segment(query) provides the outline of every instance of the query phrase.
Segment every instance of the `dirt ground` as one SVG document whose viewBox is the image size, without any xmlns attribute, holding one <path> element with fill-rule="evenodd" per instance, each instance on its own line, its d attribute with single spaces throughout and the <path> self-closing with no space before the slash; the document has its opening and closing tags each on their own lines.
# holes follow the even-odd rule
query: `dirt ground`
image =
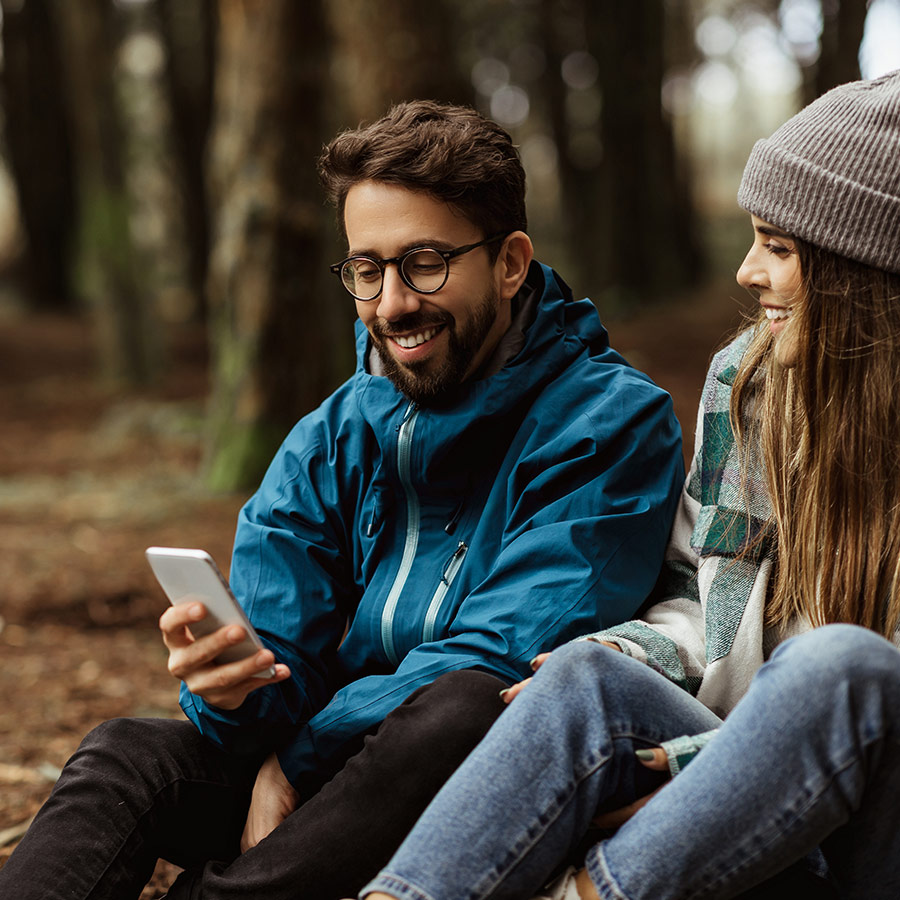
<svg viewBox="0 0 900 900">
<path fill-rule="evenodd" d="M 235 517 L 246 495 L 210 495 L 199 481 L 202 417 L 207 387 L 205 342 L 200 331 L 179 337 L 165 382 L 155 389 L 127 395 L 104 389 L 94 376 L 89 326 L 73 318 L 0 314 L 0 697 L 0 867 L 6 861 L 26 824 L 46 798 L 59 771 L 86 731 L 107 718 L 124 715 L 178 716 L 177 685 L 168 674 L 155 622 L 166 603 L 144 560 L 143 551 L 150 544 L 205 547 L 227 572 Z M 733 289 L 725 286 L 611 326 L 612 343 L 671 392 L 690 447 L 697 400 L 711 350 L 738 318 Z M 161 897 L 174 869 L 162 863 L 142 898 Z"/>
</svg>

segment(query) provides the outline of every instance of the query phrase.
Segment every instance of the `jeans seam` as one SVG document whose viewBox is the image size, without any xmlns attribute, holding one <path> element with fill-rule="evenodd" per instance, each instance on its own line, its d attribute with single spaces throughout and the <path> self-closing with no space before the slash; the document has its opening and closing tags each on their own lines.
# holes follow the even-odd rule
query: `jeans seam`
<svg viewBox="0 0 900 900">
<path fill-rule="evenodd" d="M 607 866 L 602 847 L 602 843 L 598 843 L 592 848 L 594 852 L 589 852 L 585 862 L 585 867 L 592 882 L 601 900 L 629 900 L 628 896 L 623 892 L 617 881 Z"/>
<path fill-rule="evenodd" d="M 494 867 L 493 871 L 489 874 L 493 876 L 489 881 L 487 877 L 473 891 L 470 898 L 486 898 L 491 896 L 498 886 L 524 859 L 543 837 L 551 826 L 576 795 L 578 786 L 585 780 L 593 775 L 610 760 L 612 756 L 601 756 L 599 750 L 595 764 L 567 784 L 565 794 L 554 797 L 554 802 L 537 817 L 539 827 L 533 834 L 529 835 L 524 843 L 514 842 L 510 848 L 507 856 L 500 865 Z"/>
<path fill-rule="evenodd" d="M 830 775 L 821 781 L 821 787 L 815 791 L 810 791 L 805 802 L 797 808 L 787 824 L 779 826 L 766 841 L 753 850 L 748 849 L 737 864 L 684 899 L 691 900 L 705 895 L 708 890 L 717 888 L 730 879 L 744 871 L 770 851 L 774 843 L 784 838 L 786 833 L 804 819 L 807 812 L 827 791 L 838 776 L 859 763 L 859 759 L 853 758 L 834 768 Z"/>
</svg>

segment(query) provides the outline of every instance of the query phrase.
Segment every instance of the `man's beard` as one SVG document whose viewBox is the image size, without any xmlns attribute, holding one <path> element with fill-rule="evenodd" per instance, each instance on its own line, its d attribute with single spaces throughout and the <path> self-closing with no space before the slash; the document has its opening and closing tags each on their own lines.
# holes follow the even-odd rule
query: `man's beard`
<svg viewBox="0 0 900 900">
<path fill-rule="evenodd" d="M 439 316 L 417 313 L 405 317 L 387 326 L 382 320 L 375 320 L 370 329 L 374 345 L 380 357 L 384 375 L 389 378 L 396 388 L 419 405 L 429 405 L 447 397 L 462 383 L 475 357 L 481 349 L 498 316 L 500 299 L 495 289 L 484 296 L 474 308 L 467 324 L 458 328 L 454 317 L 447 312 Z M 436 363 L 430 359 L 408 363 L 399 363 L 388 349 L 387 342 L 391 335 L 423 330 L 440 324 L 447 330 L 448 342 L 447 353 L 442 362 Z"/>
</svg>

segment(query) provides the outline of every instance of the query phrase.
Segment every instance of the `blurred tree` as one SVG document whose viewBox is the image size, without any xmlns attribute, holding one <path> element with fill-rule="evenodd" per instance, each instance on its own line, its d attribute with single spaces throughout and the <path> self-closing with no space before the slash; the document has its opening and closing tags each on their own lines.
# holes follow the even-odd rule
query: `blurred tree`
<svg viewBox="0 0 900 900">
<path fill-rule="evenodd" d="M 326 219 L 316 175 L 316 159 L 323 143 L 330 42 L 321 0 L 219 0 L 213 119 L 208 170 L 208 185 L 212 222 L 208 286 L 214 366 L 207 463 L 209 483 L 218 490 L 255 485 L 280 440 L 299 416 L 313 408 L 336 383 L 333 316 L 337 290 L 320 290 L 323 270 L 322 232 Z"/>
<path fill-rule="evenodd" d="M 96 322 L 101 366 L 105 375 L 115 381 L 136 384 L 148 382 L 159 365 L 158 334 L 151 307 L 138 286 L 139 278 L 129 224 L 129 201 L 126 179 L 123 136 L 113 77 L 118 41 L 114 18 L 115 9 L 108 0 L 83 0 L 77 4 L 55 0 L 54 7 L 59 17 L 66 103 L 70 116 L 77 202 L 76 275 L 78 291 L 87 299 Z"/>
<path fill-rule="evenodd" d="M 581 249 L 582 257 L 598 263 L 607 286 L 600 300 L 605 308 L 627 310 L 696 283 L 702 266 L 702 255 L 694 227 L 693 207 L 686 169 L 677 158 L 671 124 L 662 104 L 662 88 L 667 69 L 667 9 L 686 0 L 633 0 L 629 3 L 591 4 L 586 0 L 588 48 L 599 65 L 599 83 L 602 96 L 600 123 L 603 186 L 599 198 L 590 198 L 598 226 Z"/>
<path fill-rule="evenodd" d="M 58 27 L 53 16 L 53 4 L 47 0 L 30 0 L 26 3 L 2 0 L 3 28 L 2 102 L 5 118 L 5 134 L 11 167 L 17 190 L 22 223 L 28 242 L 25 261 L 28 299 L 41 307 L 70 308 L 73 298 L 69 285 L 68 264 L 73 236 L 74 197 L 72 187 L 72 164 L 63 95 Z"/>
<path fill-rule="evenodd" d="M 194 256 L 189 210 L 184 146 L 177 138 L 173 113 L 171 74 L 157 3 L 117 5 L 116 25 L 117 37 L 114 62 L 115 110 L 119 119 L 128 210 L 128 230 L 138 276 L 134 285 L 154 323 L 180 323 L 197 317 L 201 286 L 192 267 Z"/>
<path fill-rule="evenodd" d="M 162 34 L 166 47 L 167 79 L 173 128 L 171 137 L 181 164 L 185 221 L 192 285 L 196 296 L 203 301 L 209 249 L 209 229 L 204 177 L 205 156 L 211 116 L 216 20 L 215 0 L 157 0 Z"/>
<path fill-rule="evenodd" d="M 459 20 L 453 5 L 445 0 L 432 0 L 425 16 L 420 0 L 384 0 L 376 4 L 368 0 L 331 0 L 328 7 L 337 46 L 337 66 L 338 96 L 344 99 L 349 123 L 355 126 L 360 120 L 378 118 L 392 103 L 412 99 L 428 99 L 469 104 L 473 101 L 473 89 L 460 64 L 459 41 Z"/>
<path fill-rule="evenodd" d="M 860 78 L 859 53 L 864 32 L 868 4 L 863 0 L 822 0 L 823 25 L 821 39 L 821 52 L 815 69 L 814 92 L 806 97 L 806 102 L 810 102 L 833 87 Z"/>
</svg>

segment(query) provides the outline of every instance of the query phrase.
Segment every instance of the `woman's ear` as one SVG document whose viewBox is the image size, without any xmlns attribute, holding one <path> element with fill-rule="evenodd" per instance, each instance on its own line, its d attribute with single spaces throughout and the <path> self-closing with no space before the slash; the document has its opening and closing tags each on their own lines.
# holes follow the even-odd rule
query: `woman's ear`
<svg viewBox="0 0 900 900">
<path fill-rule="evenodd" d="M 509 300 L 517 293 L 525 279 L 534 254 L 533 245 L 527 234 L 521 231 L 515 231 L 505 238 L 495 265 L 498 281 L 498 286 L 501 299 Z"/>
</svg>

